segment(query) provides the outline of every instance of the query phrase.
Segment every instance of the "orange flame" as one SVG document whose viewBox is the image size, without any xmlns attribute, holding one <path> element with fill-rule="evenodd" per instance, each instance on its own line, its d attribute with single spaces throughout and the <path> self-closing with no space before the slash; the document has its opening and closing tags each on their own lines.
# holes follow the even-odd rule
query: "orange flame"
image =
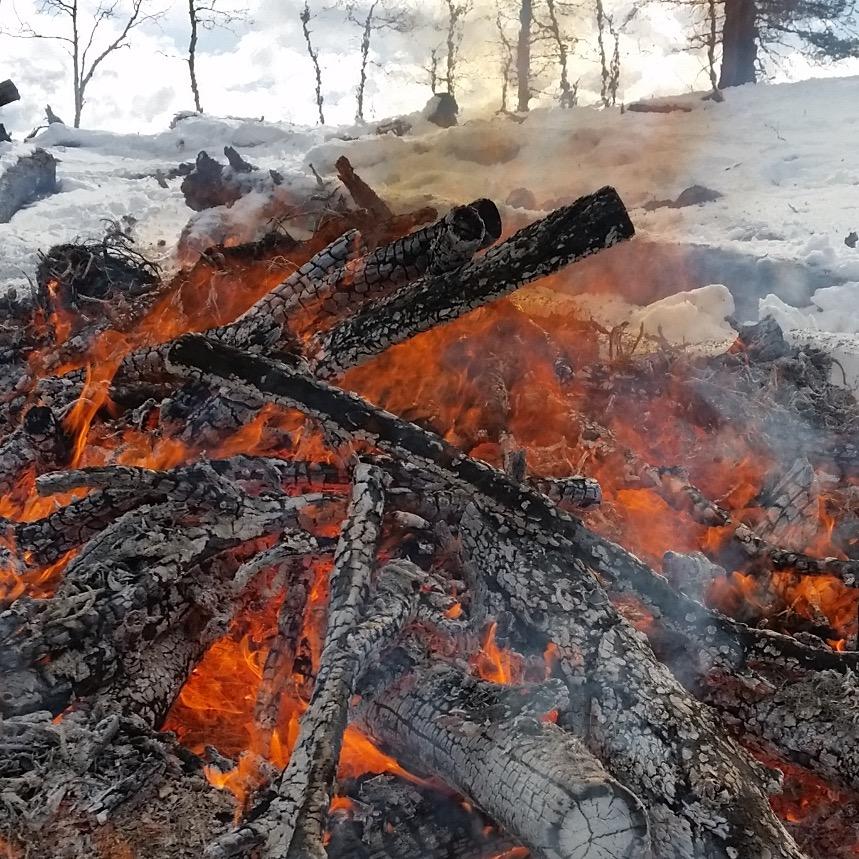
<svg viewBox="0 0 859 859">
<path fill-rule="evenodd" d="M 508 685 L 521 682 L 523 671 L 523 661 L 521 657 L 507 649 L 499 648 L 496 641 L 496 634 L 497 624 L 493 621 L 488 629 L 480 650 L 474 659 L 472 663 L 477 673 L 481 678 L 499 684 Z"/>
</svg>

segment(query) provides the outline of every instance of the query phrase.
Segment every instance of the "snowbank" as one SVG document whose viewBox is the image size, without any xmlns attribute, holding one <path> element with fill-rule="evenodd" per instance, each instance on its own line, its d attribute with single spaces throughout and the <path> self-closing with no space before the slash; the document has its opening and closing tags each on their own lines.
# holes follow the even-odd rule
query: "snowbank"
<svg viewBox="0 0 859 859">
<path fill-rule="evenodd" d="M 859 338 L 859 249 L 844 240 L 859 227 L 859 169 L 851 155 L 859 117 L 859 77 L 742 88 L 730 90 L 721 104 L 690 95 L 673 100 L 685 109 L 667 113 L 591 109 L 535 110 L 523 121 L 504 116 L 479 118 L 443 131 L 421 121 L 407 137 L 379 136 L 366 127 L 306 128 L 288 124 L 194 116 L 157 135 L 121 135 L 51 126 L 30 144 L 0 145 L 0 164 L 39 145 L 57 155 L 62 193 L 33 205 L 0 228 L 0 285 L 23 280 L 34 271 L 37 250 L 75 237 L 101 234 L 103 218 L 134 218 L 132 230 L 144 251 L 169 264 L 179 236 L 189 217 L 175 178 L 165 190 L 153 176 L 192 159 L 203 147 L 216 156 L 228 144 L 261 168 L 277 168 L 296 192 L 310 187 L 310 163 L 323 175 L 333 173 L 335 159 L 345 153 L 362 176 L 399 210 L 430 203 L 440 207 L 486 195 L 500 202 L 508 231 L 607 183 L 617 187 L 631 211 L 643 250 L 661 246 L 705 248 L 749 265 L 709 269 L 684 278 L 673 274 L 678 289 L 723 282 L 705 292 L 690 291 L 644 310 L 622 309 L 632 322 L 689 341 L 717 341 L 726 334 L 723 319 L 731 292 L 739 316 L 753 315 L 759 295 L 774 291 L 760 306 L 792 329 L 837 336 L 840 351 Z M 792 279 L 799 273 L 800 288 L 752 290 L 742 272 L 754 267 L 777 274 L 789 265 Z M 514 189 L 533 209 L 502 205 Z M 605 315 L 613 303 L 602 296 L 588 300 Z M 668 283 L 661 296 L 676 288 Z"/>
</svg>

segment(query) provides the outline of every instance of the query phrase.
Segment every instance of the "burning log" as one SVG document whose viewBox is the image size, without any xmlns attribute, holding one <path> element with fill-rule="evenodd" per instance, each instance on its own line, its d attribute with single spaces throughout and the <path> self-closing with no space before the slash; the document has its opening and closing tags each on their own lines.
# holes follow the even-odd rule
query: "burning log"
<svg viewBox="0 0 859 859">
<path fill-rule="evenodd" d="M 242 352 L 197 335 L 187 335 L 175 342 L 168 354 L 168 368 L 178 375 L 303 411 L 337 434 L 343 432 L 424 467 L 436 477 L 465 492 L 478 495 L 541 539 L 556 544 L 562 534 L 574 541 L 581 540 L 602 568 L 605 546 L 615 546 L 586 531 L 581 522 L 558 508 L 545 496 L 527 486 L 515 482 L 485 463 L 468 457 L 436 435 L 380 409 L 360 398 L 312 377 L 290 366 Z"/>
<path fill-rule="evenodd" d="M 54 469 L 66 463 L 71 451 L 70 440 L 61 423 L 50 408 L 43 406 L 32 406 L 25 415 L 21 427 L 8 436 L 0 447 L 0 495 L 13 493 L 23 474 L 30 469 L 37 473 Z"/>
<path fill-rule="evenodd" d="M 97 489 L 86 496 L 72 501 L 39 520 L 19 523 L 14 527 L 17 546 L 29 552 L 31 564 L 44 565 L 56 561 L 69 550 L 81 545 L 127 511 L 142 505 L 170 498 L 175 501 L 208 501 L 217 505 L 226 497 L 237 498 L 232 488 L 224 479 L 255 489 L 279 492 L 283 486 L 302 493 L 314 489 L 341 490 L 349 483 L 347 477 L 336 467 L 300 461 L 289 461 L 239 455 L 226 460 L 203 460 L 164 473 L 141 468 L 114 466 L 82 469 L 43 475 L 36 480 L 36 488 L 42 496 L 84 487 Z"/>
<path fill-rule="evenodd" d="M 501 234 L 500 218 L 494 204 L 487 200 L 478 200 L 468 206 L 457 207 L 441 220 L 395 241 L 368 252 L 359 233 L 352 229 L 323 249 L 233 322 L 209 331 L 209 336 L 236 347 L 253 351 L 266 350 L 301 352 L 296 339 L 297 317 L 305 316 L 303 327 L 319 324 L 321 320 L 339 318 L 346 311 L 373 297 L 382 296 L 426 272 L 445 272 L 461 266 L 481 247 L 491 243 Z M 137 384 L 145 380 L 163 381 L 164 377 L 164 359 L 168 345 L 163 345 L 134 352 L 124 360 L 117 375 L 120 384 Z"/>
<path fill-rule="evenodd" d="M 272 788 L 273 795 L 262 815 L 211 847 L 208 852 L 210 857 L 228 856 L 264 840 L 266 856 L 325 856 L 322 841 L 326 813 L 344 729 L 349 697 L 363 663 L 359 658 L 360 648 L 375 648 L 379 634 L 383 641 L 398 631 L 414 612 L 414 595 L 404 604 L 399 600 L 397 583 L 384 586 L 391 589 L 391 604 L 385 608 L 394 630 L 390 632 L 384 620 L 373 631 L 358 633 L 355 629 L 359 618 L 365 609 L 384 502 L 382 473 L 370 466 L 359 463 L 355 470 L 351 504 L 342 528 L 330 581 L 329 615 L 319 670 L 310 704 L 301 719 L 298 740 L 287 767 Z M 411 589 L 399 587 L 403 597 L 409 598 Z M 402 571 L 389 572 L 389 578 Z"/>
<path fill-rule="evenodd" d="M 436 325 L 454 319 L 477 307 L 576 261 L 631 237 L 635 233 L 623 204 L 614 189 L 605 188 L 526 227 L 479 259 L 452 274 L 428 275 L 406 286 L 388 298 L 372 304 L 323 335 L 314 346 L 312 363 L 316 375 L 329 379 L 386 349 Z"/>
<path fill-rule="evenodd" d="M 392 561 L 380 571 L 376 599 L 365 619 L 350 629 L 343 626 L 344 618 L 351 614 L 349 603 L 357 593 L 354 578 L 351 588 L 337 588 L 338 578 L 350 578 L 343 563 L 338 567 L 336 560 L 332 583 L 331 616 L 312 697 L 300 723 L 299 737 L 287 767 L 272 787 L 272 796 L 263 801 L 263 811 L 237 830 L 214 843 L 206 852 L 208 858 L 231 856 L 255 844 L 263 844 L 262 855 L 266 857 L 325 857 L 323 839 L 325 819 L 347 716 L 348 703 L 359 675 L 416 614 L 418 601 L 418 587 L 424 576 L 418 568 L 406 561 Z M 338 549 L 341 560 L 348 551 L 342 541 Z M 362 560 L 357 567 L 366 568 Z"/>
<path fill-rule="evenodd" d="M 507 859 L 521 859 L 525 852 L 515 842 L 454 798 L 443 795 L 419 784 L 414 784 L 387 774 L 361 779 L 358 785 L 345 791 L 354 808 L 348 812 L 336 811 L 329 818 L 330 841 L 327 847 L 328 859 L 486 859 L 503 856 Z"/>
<path fill-rule="evenodd" d="M 0 223 L 8 223 L 17 211 L 27 204 L 42 196 L 53 194 L 57 189 L 56 170 L 57 161 L 54 156 L 42 149 L 36 149 L 32 155 L 19 157 L 16 163 L 9 165 L 0 176 Z"/>
<path fill-rule="evenodd" d="M 290 498 L 236 498 L 235 493 L 216 495 L 218 506 L 210 513 L 188 523 L 185 502 L 170 500 L 128 511 L 92 540 L 70 564 L 55 595 L 48 600 L 19 599 L 0 616 L 0 635 L 5 646 L 0 665 L 7 674 L 0 700 L 0 712 L 11 714 L 47 709 L 58 713 L 74 696 L 86 696 L 118 676 L 125 676 L 140 656 L 141 641 L 154 648 L 158 636 L 167 634 L 196 607 L 211 615 L 210 596 L 218 591 L 217 583 L 193 575 L 200 565 L 228 548 L 236 547 L 295 524 L 304 509 L 326 498 L 320 493 Z M 154 720 L 172 703 L 172 697 L 167 700 L 137 702 L 139 710 Z M 172 679 L 174 696 L 186 675 Z"/>
<path fill-rule="evenodd" d="M 847 587 L 859 587 L 859 561 L 834 558 L 816 558 L 800 552 L 773 545 L 744 523 L 736 520 L 728 511 L 711 501 L 696 487 L 689 482 L 687 475 L 682 468 L 670 467 L 654 468 L 643 464 L 641 471 L 668 502 L 680 509 L 688 511 L 696 521 L 709 526 L 730 528 L 732 538 L 748 557 L 761 561 L 771 568 L 777 570 L 791 570 L 803 575 L 829 575 L 838 577 Z"/>
<path fill-rule="evenodd" d="M 578 475 L 568 477 L 562 478 L 531 478 L 528 482 L 538 491 L 544 494 L 557 504 L 579 509 L 583 509 L 602 503 L 602 492 L 599 484 L 596 480 Z"/>
<path fill-rule="evenodd" d="M 498 530 L 473 507 L 461 523 L 465 549 L 480 586 L 500 596 L 525 631 L 544 636 L 559 648 L 558 669 L 570 689 L 571 705 L 562 709 L 560 723 L 568 725 L 604 763 L 615 778 L 637 793 L 648 809 L 655 854 L 660 856 L 801 857 L 801 853 L 770 809 L 767 795 L 774 787 L 773 774 L 754 762 L 722 729 L 711 711 L 696 704 L 652 653 L 645 640 L 621 618 L 584 564 L 515 534 L 501 536 Z"/>
<path fill-rule="evenodd" d="M 413 667 L 413 673 L 381 679 L 371 674 L 362 685 L 357 717 L 359 724 L 411 767 L 433 773 L 470 799 L 542 859 L 596 859 L 644 857 L 649 852 L 647 815 L 636 797 L 608 775 L 598 761 L 576 739 L 540 717 L 558 706 L 557 689 L 509 688 L 467 677 L 453 668 L 440 663 Z"/>
</svg>

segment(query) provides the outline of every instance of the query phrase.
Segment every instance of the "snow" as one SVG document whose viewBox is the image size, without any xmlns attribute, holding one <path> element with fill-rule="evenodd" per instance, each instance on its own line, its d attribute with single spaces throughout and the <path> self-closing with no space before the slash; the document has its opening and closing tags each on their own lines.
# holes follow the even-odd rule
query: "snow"
<svg viewBox="0 0 859 859">
<path fill-rule="evenodd" d="M 859 78 L 831 78 L 774 86 L 751 86 L 729 90 L 723 103 L 705 101 L 695 94 L 660 100 L 689 109 L 665 113 L 589 109 L 536 109 L 522 121 L 502 116 L 463 117 L 462 125 L 442 131 L 413 113 L 414 129 L 404 137 L 374 134 L 372 127 L 305 127 L 284 123 L 192 117 L 157 135 L 127 135 L 52 126 L 29 144 L 0 144 L 0 168 L 38 144 L 59 157 L 60 194 L 33 204 L 0 228 L 0 286 L 21 283 L 34 273 L 38 252 L 57 242 L 100 235 L 104 219 L 135 218 L 132 231 L 142 250 L 169 267 L 177 265 L 176 243 L 190 216 L 179 191 L 180 178 L 161 188 L 154 176 L 192 159 L 201 148 L 218 158 L 224 145 L 234 145 L 247 160 L 264 169 L 275 168 L 285 177 L 284 193 L 307 194 L 315 186 L 308 165 L 329 176 L 339 155 L 346 154 L 357 171 L 398 211 L 429 204 L 442 207 L 486 195 L 499 202 L 508 231 L 605 184 L 615 185 L 629 208 L 639 237 L 626 248 L 621 277 L 615 271 L 614 300 L 593 292 L 574 266 L 561 280 L 560 289 L 596 318 L 626 321 L 676 342 L 719 344 L 732 336 L 724 316 L 772 313 L 792 336 L 836 351 L 853 384 L 859 385 L 859 248 L 850 248 L 843 239 L 859 227 L 859 167 L 852 153 L 859 126 Z M 688 262 L 688 275 L 664 286 L 649 307 L 625 294 L 625 280 L 634 280 L 659 249 L 675 252 Z M 200 236 L 216 235 L 225 225 L 250 240 L 266 226 L 260 216 L 264 201 L 249 198 L 233 209 L 219 226 L 216 212 L 200 215 L 193 226 Z M 720 198 L 696 205 L 644 209 L 655 201 L 673 201 L 694 184 L 719 192 Z M 516 208 L 503 203 L 514 190 L 535 209 Z M 707 255 L 707 272 L 695 263 Z"/>
</svg>

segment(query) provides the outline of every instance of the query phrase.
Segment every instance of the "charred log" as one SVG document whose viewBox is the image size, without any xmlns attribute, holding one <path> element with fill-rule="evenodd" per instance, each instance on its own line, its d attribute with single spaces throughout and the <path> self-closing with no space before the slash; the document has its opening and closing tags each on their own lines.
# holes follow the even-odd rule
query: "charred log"
<svg viewBox="0 0 859 859">
<path fill-rule="evenodd" d="M 541 859 L 597 859 L 643 857 L 649 852 L 647 815 L 638 799 L 612 778 L 578 740 L 539 717 L 559 705 L 557 689 L 507 688 L 467 677 L 449 666 L 416 666 L 413 672 L 386 682 L 371 674 L 365 681 L 357 711 L 358 723 L 409 767 L 438 776 L 477 805 Z"/>
<path fill-rule="evenodd" d="M 388 348 L 436 325 L 458 317 L 473 309 L 567 265 L 631 237 L 634 231 L 623 204 L 614 189 L 605 188 L 526 227 L 479 259 L 453 273 L 426 276 L 348 319 L 320 338 L 314 347 L 313 366 L 319 376 L 330 378 Z"/>
<path fill-rule="evenodd" d="M 527 633 L 542 635 L 561 650 L 557 668 L 570 689 L 571 707 L 562 710 L 562 722 L 576 732 L 616 778 L 637 794 L 648 808 L 655 853 L 662 857 L 791 857 L 801 859 L 802 855 L 768 804 L 768 793 L 775 785 L 773 774 L 754 762 L 722 729 L 712 711 L 695 703 L 664 666 L 657 662 L 645 639 L 620 617 L 585 564 L 515 535 L 498 536 L 495 528 L 473 507 L 462 522 L 463 542 L 478 585 L 501 597 Z"/>
<path fill-rule="evenodd" d="M 348 158 L 342 156 L 337 159 L 335 166 L 341 182 L 345 185 L 357 207 L 366 209 L 374 218 L 382 221 L 390 219 L 393 215 L 389 207 L 367 183 L 356 174 Z"/>
</svg>

